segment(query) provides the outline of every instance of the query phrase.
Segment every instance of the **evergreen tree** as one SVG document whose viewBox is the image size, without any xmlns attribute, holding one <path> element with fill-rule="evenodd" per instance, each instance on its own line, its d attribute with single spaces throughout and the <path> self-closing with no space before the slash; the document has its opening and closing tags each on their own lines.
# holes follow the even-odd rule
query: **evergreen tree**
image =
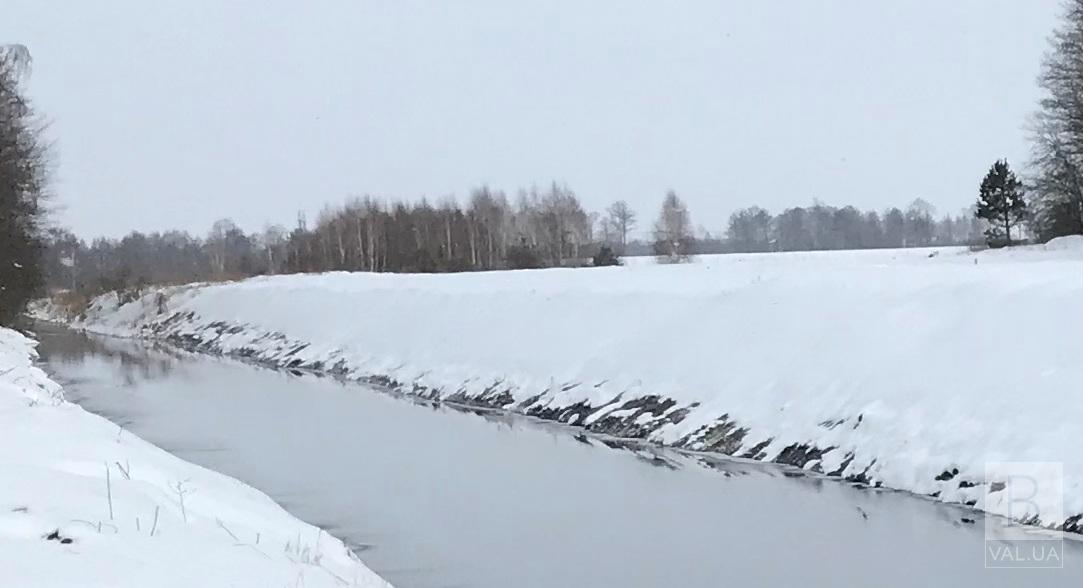
<svg viewBox="0 0 1083 588">
<path fill-rule="evenodd" d="M 606 245 L 602 245 L 597 253 L 592 257 L 593 265 L 597 267 L 606 266 L 617 266 L 621 265 L 621 261 L 610 246 Z"/>
<path fill-rule="evenodd" d="M 42 283 L 41 257 L 43 246 L 42 220 L 44 215 L 42 200 L 46 182 L 45 146 L 41 139 L 41 128 L 20 85 L 29 65 L 28 52 L 21 46 L 0 46 L 0 323 L 9 323 L 21 312 L 27 300 L 39 293 Z"/>
<path fill-rule="evenodd" d="M 1002 243 L 1012 246 L 1011 228 L 1026 220 L 1027 210 L 1022 184 L 1010 168 L 1007 160 L 999 160 L 993 164 L 981 184 L 977 204 L 976 217 L 988 221 L 989 227 L 986 231 L 987 242 L 991 245 Z"/>
</svg>

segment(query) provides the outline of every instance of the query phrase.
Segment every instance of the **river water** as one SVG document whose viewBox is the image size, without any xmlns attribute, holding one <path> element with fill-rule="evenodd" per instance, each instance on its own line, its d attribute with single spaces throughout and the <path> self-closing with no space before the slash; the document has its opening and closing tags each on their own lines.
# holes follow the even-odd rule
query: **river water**
<svg viewBox="0 0 1083 588">
<path fill-rule="evenodd" d="M 64 385 L 69 399 L 184 459 L 238 478 L 268 494 L 299 518 L 323 527 L 352 545 L 369 566 L 400 588 L 470 587 L 491 588 L 579 587 L 626 588 L 740 586 L 951 586 L 1080 585 L 1083 581 L 1083 546 L 1073 539 L 1064 543 L 1064 569 L 986 569 L 983 516 L 901 493 L 867 490 L 766 465 L 685 455 L 656 449 L 621 446 L 567 428 L 506 415 L 473 413 L 420 403 L 356 384 L 259 368 L 228 360 L 192 355 L 141 342 L 89 336 L 39 324 L 40 351 L 47 370 Z"/>
</svg>

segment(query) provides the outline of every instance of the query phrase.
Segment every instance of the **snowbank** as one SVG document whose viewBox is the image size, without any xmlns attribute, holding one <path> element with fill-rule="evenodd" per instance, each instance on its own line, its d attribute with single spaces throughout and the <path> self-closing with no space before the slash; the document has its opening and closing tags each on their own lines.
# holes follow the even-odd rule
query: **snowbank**
<svg viewBox="0 0 1083 588">
<path fill-rule="evenodd" d="M 1083 251 L 1083 235 L 1073 235 L 1055 238 L 1044 244 L 1043 248 L 1048 251 Z"/>
<path fill-rule="evenodd" d="M 26 586 L 192 587 L 197 586 L 388 586 L 333 537 L 290 516 L 266 496 L 237 481 L 180 460 L 64 400 L 61 389 L 33 364 L 34 342 L 13 331 L 0 328 L 0 562 L 5 585 Z"/>
<path fill-rule="evenodd" d="M 1083 323 L 1083 246 L 1039 247 L 972 253 L 959 248 L 706 256 L 692 264 L 667 266 L 639 263 L 623 267 L 443 275 L 331 274 L 257 278 L 230 284 L 169 288 L 121 305 L 114 294 L 99 298 L 76 324 L 95 331 L 160 337 L 194 348 L 282 366 L 312 369 L 391 385 L 421 395 L 497 407 L 668 445 L 786 463 L 864 483 L 879 484 L 1008 514 L 999 494 L 983 483 L 987 461 L 1063 461 L 1068 514 L 1083 514 L 1083 454 L 1072 448 L 1083 440 L 1083 403 L 1076 388 L 1083 379 L 1078 343 Z M 1038 502 L 1048 514 L 1056 495 L 1042 496 Z M 39 314 L 56 317 L 55 309 L 41 308 Z"/>
</svg>

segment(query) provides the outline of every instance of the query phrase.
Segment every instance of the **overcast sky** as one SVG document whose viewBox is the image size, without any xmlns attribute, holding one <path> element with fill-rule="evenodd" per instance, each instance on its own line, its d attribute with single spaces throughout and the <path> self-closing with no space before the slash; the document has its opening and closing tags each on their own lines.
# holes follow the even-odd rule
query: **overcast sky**
<svg viewBox="0 0 1083 588">
<path fill-rule="evenodd" d="M 695 224 L 717 232 L 734 209 L 757 204 L 774 211 L 820 200 L 880 209 L 922 197 L 948 213 L 969 205 L 985 170 L 999 156 L 1023 164 L 1028 153 L 1024 125 L 1039 96 L 1033 79 L 1060 10 L 1058 0 L 772 0 L 684 0 L 677 2 L 614 0 L 358 0 L 292 1 L 130 0 L 91 2 L 3 0 L 0 41 L 27 44 L 36 60 L 29 91 L 52 124 L 60 221 L 84 236 L 180 228 L 203 235 L 215 219 L 229 216 L 249 231 L 271 222 L 293 225 L 299 209 L 313 216 L 324 205 L 365 193 L 406 198 L 464 196 L 483 182 L 508 191 L 557 179 L 575 189 L 588 209 L 599 210 L 615 199 L 627 199 L 649 225 L 666 190 L 673 188 L 688 201 Z"/>
</svg>

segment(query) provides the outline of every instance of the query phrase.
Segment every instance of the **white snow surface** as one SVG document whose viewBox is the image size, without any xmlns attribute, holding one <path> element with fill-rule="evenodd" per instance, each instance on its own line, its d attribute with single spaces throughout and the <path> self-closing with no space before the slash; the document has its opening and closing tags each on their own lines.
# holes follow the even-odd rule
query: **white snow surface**
<svg viewBox="0 0 1083 588">
<path fill-rule="evenodd" d="M 1083 236 L 1036 246 L 974 253 L 954 248 L 704 256 L 684 265 L 657 265 L 639 259 L 623 267 L 426 275 L 347 273 L 261 277 L 234 283 L 172 287 L 120 306 L 115 293 L 97 299 L 75 326 L 114 334 L 197 335 L 225 352 L 241 352 L 279 364 L 292 360 L 338 367 L 353 377 L 377 375 L 439 389 L 441 395 L 483 396 L 488 388 L 508 389 L 520 411 L 527 401 L 558 408 L 586 401 L 596 411 L 577 423 L 585 426 L 622 407 L 626 401 L 653 394 L 672 399 L 689 414 L 677 424 L 665 422 L 649 432 L 649 440 L 671 445 L 726 416 L 748 431 L 735 455 L 769 440 L 760 457 L 771 461 L 793 444 L 832 449 L 803 467 L 866 476 L 884 485 L 955 502 L 979 501 L 979 508 L 1010 515 L 1001 501 L 982 502 L 986 462 L 1063 462 L 1065 512 L 1083 514 L 1083 453 L 1074 448 L 1083 441 L 1081 334 L 1083 325 Z M 1055 512 L 1060 480 L 1046 480 L 1037 502 L 1045 514 Z M 948 481 L 934 478 L 952 468 L 960 473 Z M 57 310 L 44 305 L 37 314 L 57 318 Z M 979 485 L 960 489 L 960 481 Z"/>
<path fill-rule="evenodd" d="M 33 364 L 35 342 L 14 331 L 0 328 L 0 565 L 5 586 L 191 587 L 196 586 L 329 586 L 385 587 L 389 585 L 368 569 L 338 540 L 288 514 L 265 495 L 237 481 L 183 461 L 64 400 L 60 386 Z M 182 510 L 177 483 L 185 496 Z"/>
</svg>

